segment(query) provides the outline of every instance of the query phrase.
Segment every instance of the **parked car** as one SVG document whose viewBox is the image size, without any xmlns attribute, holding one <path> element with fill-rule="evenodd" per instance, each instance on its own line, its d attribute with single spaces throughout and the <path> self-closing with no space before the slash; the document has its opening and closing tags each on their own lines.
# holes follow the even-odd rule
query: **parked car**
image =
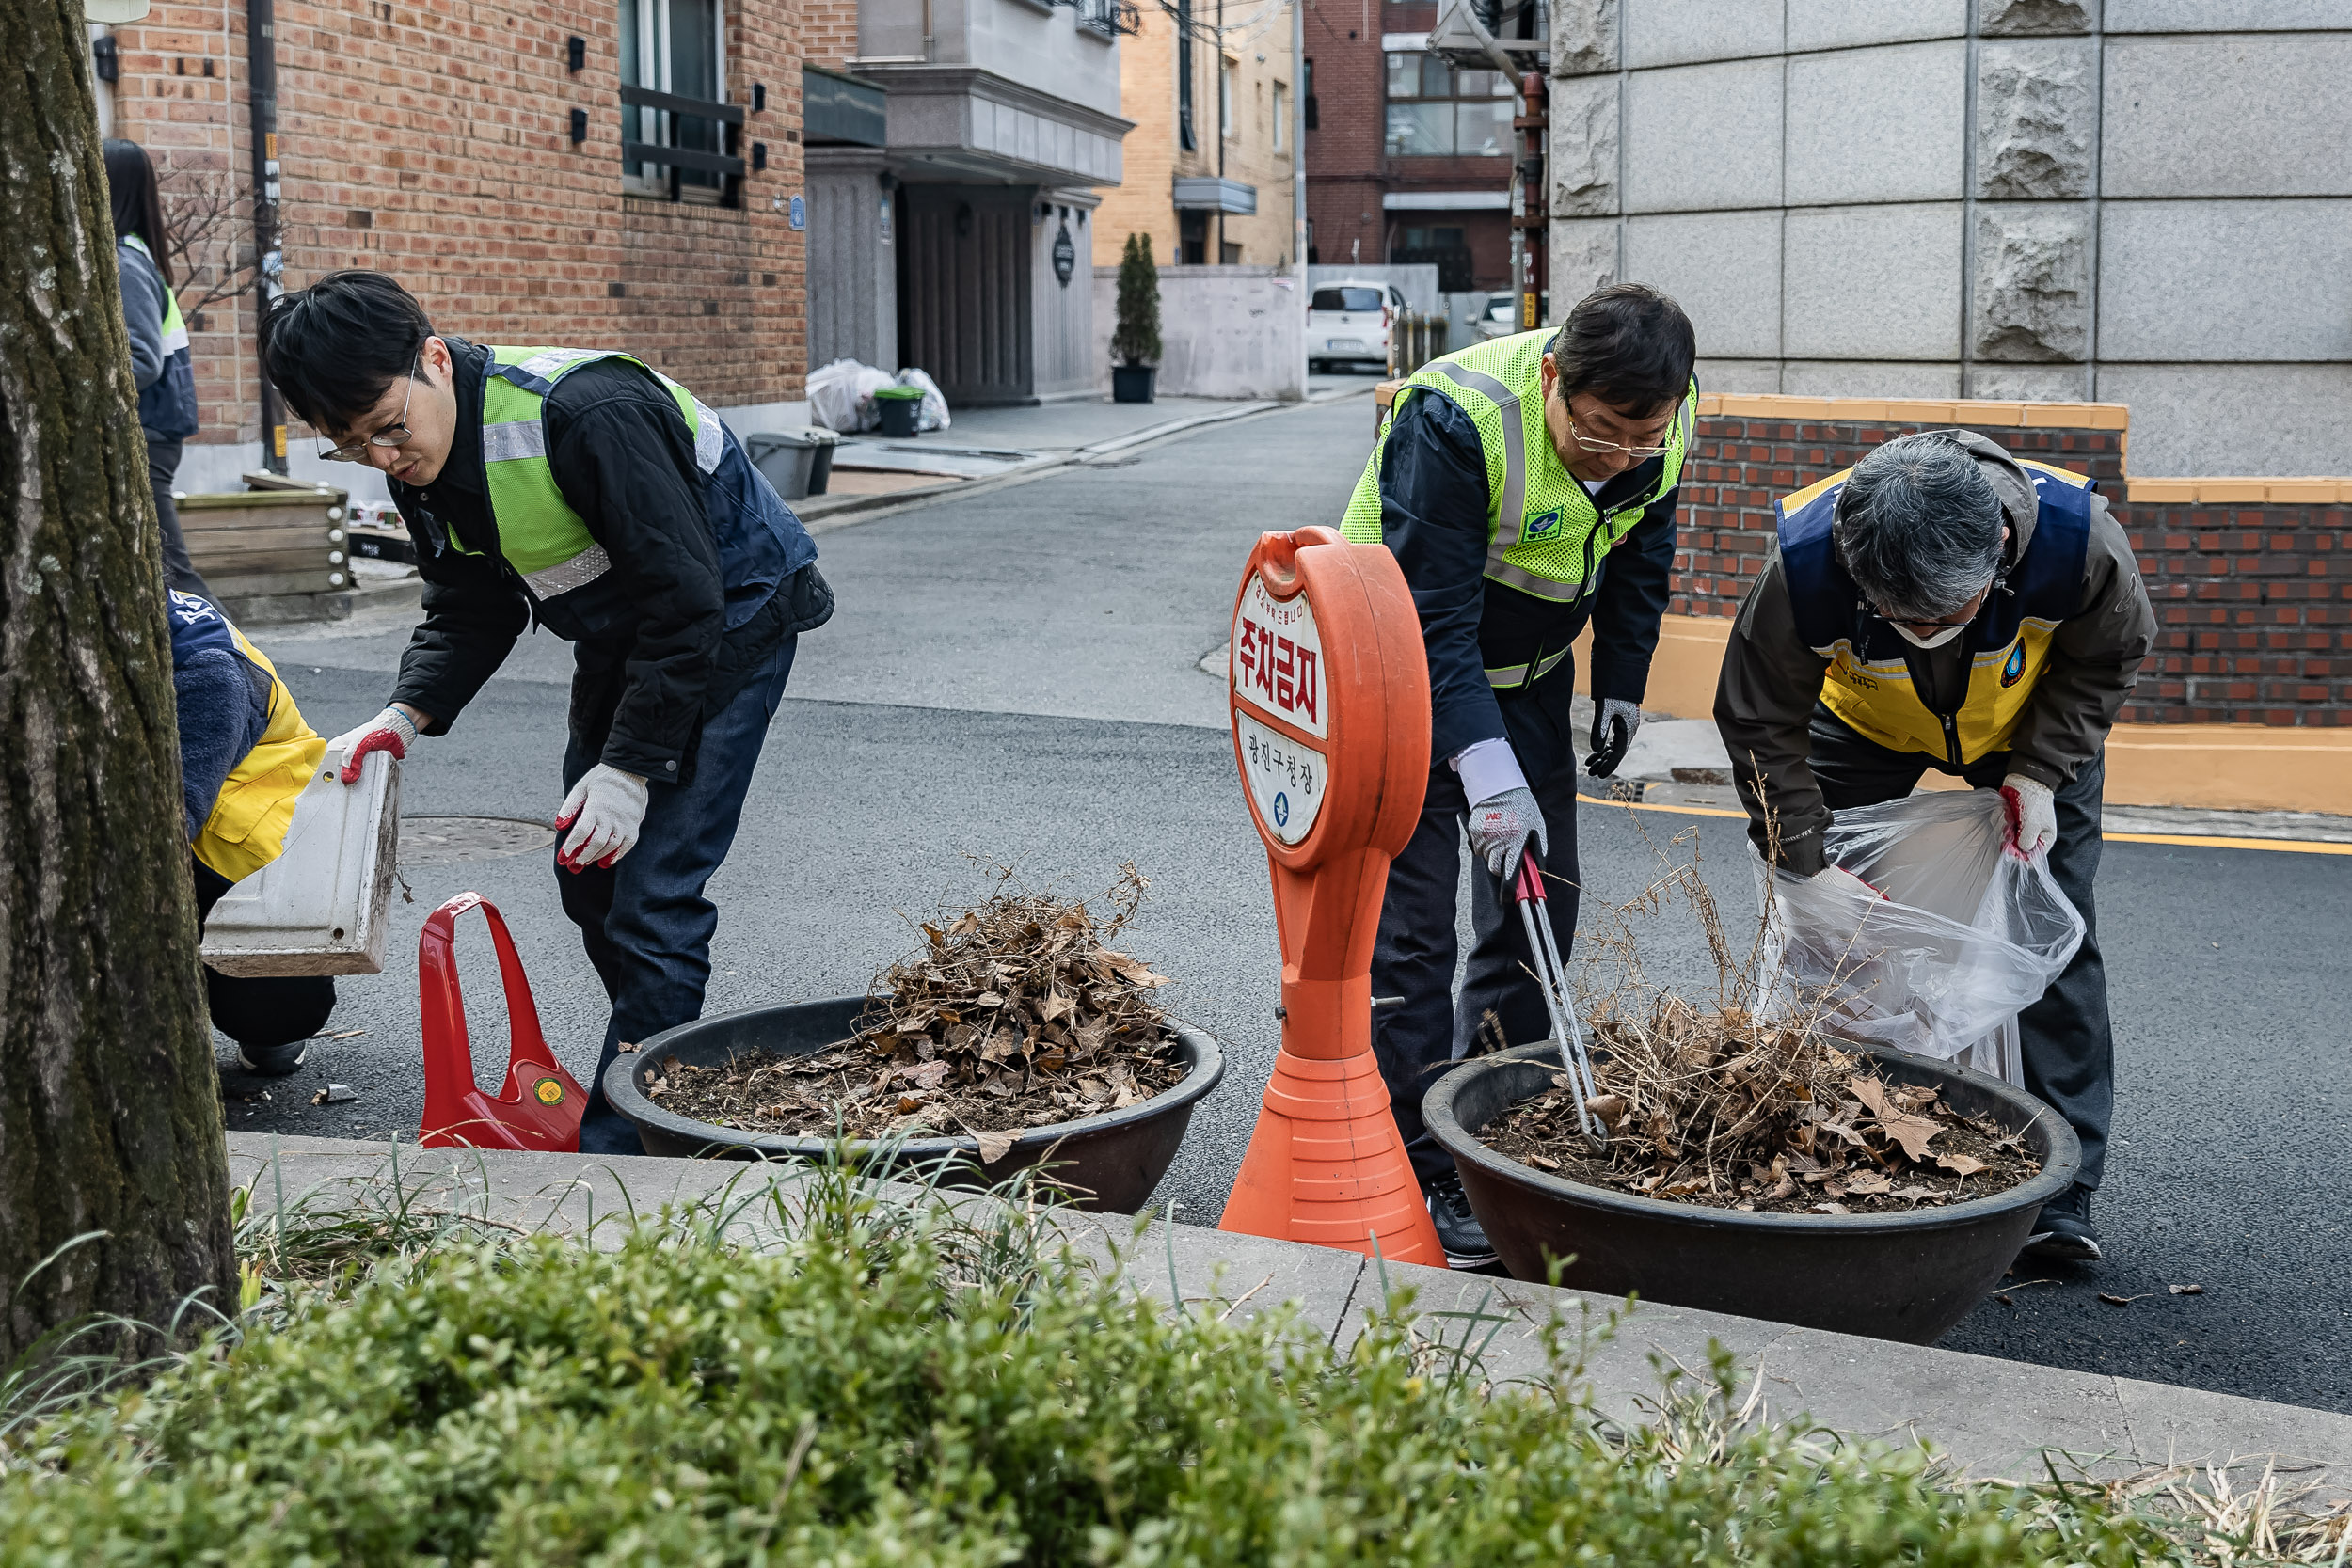
<svg viewBox="0 0 2352 1568">
<path fill-rule="evenodd" d="M 1369 363 L 1385 372 L 1390 358 L 1390 332 L 1394 320 L 1406 307 L 1400 289 L 1377 280 L 1344 279 L 1314 289 L 1309 303 L 1306 333 L 1310 371 L 1319 373 L 1341 364 Z"/>
<path fill-rule="evenodd" d="M 1519 296 L 1513 292 L 1492 293 L 1473 327 L 1478 338 L 1487 340 L 1514 335 L 1522 330 L 1518 324 Z M 1538 296 L 1541 320 L 1549 320 L 1548 291 Z"/>
</svg>

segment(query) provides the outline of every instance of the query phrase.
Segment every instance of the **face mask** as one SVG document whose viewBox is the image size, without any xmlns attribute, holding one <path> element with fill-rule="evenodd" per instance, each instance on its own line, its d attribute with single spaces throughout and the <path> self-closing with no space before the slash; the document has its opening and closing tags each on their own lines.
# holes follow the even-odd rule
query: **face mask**
<svg viewBox="0 0 2352 1568">
<path fill-rule="evenodd" d="M 1889 623 L 1899 635 L 1914 645 L 1922 649 L 1934 649 L 1949 642 L 1967 628 L 1961 626 L 1947 626 L 1925 638 L 1916 635 L 1909 627 L 1898 623 Z"/>
</svg>

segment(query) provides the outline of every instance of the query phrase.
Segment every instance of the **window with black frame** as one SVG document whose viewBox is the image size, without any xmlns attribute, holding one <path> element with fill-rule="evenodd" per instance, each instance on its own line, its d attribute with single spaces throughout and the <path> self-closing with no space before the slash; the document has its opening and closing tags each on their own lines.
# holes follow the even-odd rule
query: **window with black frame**
<svg viewBox="0 0 2352 1568">
<path fill-rule="evenodd" d="M 723 0 L 620 0 L 619 34 L 625 188 L 631 193 L 697 202 L 732 204 L 743 166 L 734 147 L 743 111 L 725 102 L 724 13 Z"/>
<path fill-rule="evenodd" d="M 1437 55 L 1424 53 L 1391 53 L 1387 56 L 1386 152 L 1391 156 L 1508 156 L 1515 96 L 1510 79 L 1499 71 L 1454 68 Z"/>
</svg>

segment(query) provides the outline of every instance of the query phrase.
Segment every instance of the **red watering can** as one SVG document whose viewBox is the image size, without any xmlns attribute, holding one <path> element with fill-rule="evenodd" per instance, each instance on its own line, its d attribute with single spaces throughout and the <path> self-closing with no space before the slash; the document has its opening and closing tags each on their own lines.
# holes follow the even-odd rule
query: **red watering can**
<svg viewBox="0 0 2352 1568">
<path fill-rule="evenodd" d="M 553 1057 L 544 1040 L 526 975 L 502 917 L 492 904 L 469 891 L 442 905 L 426 919 L 421 938 L 419 962 L 425 1097 L 419 1141 L 421 1146 L 560 1151 L 577 1151 L 586 1096 L 576 1081 Z M 510 1054 L 503 1088 L 494 1099 L 476 1086 L 454 947 L 454 927 L 457 917 L 477 907 L 485 913 L 498 955 L 509 1015 Z"/>
</svg>

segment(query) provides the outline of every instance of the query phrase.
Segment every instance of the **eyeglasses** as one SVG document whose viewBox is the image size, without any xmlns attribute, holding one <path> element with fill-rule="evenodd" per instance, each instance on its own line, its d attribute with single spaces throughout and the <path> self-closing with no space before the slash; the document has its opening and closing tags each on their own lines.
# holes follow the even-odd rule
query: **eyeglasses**
<svg viewBox="0 0 2352 1568">
<path fill-rule="evenodd" d="M 412 439 L 405 421 L 417 377 L 421 371 L 421 356 L 412 369 L 400 415 L 394 422 L 376 431 L 362 441 L 348 443 L 329 449 L 321 454 L 327 460 L 356 463 L 365 461 L 368 447 L 398 448 Z"/>
<path fill-rule="evenodd" d="M 1597 455 L 1605 454 L 1623 455 L 1639 462 L 1662 456 L 1670 448 L 1665 444 L 1632 446 L 1617 444 L 1588 437 L 1576 428 L 1572 413 L 1568 418 L 1572 438 L 1582 451 Z"/>
</svg>

